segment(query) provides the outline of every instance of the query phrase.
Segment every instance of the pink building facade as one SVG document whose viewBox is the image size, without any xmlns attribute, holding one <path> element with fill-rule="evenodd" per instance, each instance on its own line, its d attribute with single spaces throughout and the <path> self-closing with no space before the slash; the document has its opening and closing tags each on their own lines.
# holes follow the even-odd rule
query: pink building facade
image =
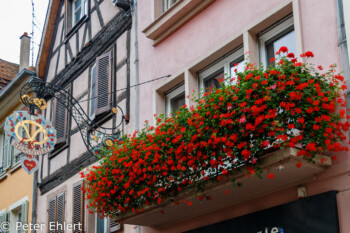
<svg viewBox="0 0 350 233">
<path fill-rule="evenodd" d="M 220 79 L 226 76 L 234 77 L 234 69 L 243 70 L 245 60 L 263 66 L 270 65 L 270 60 L 281 46 L 286 46 L 297 55 L 311 50 L 316 55 L 310 62 L 327 67 L 336 63 L 349 84 L 349 54 L 346 37 L 349 33 L 350 23 L 348 3 L 344 0 L 185 0 L 133 0 L 130 9 L 122 10 L 119 6 L 126 6 L 132 1 L 114 0 L 51 0 L 37 66 L 37 76 L 66 90 L 79 102 L 87 117 L 86 122 L 113 128 L 120 119 L 111 110 L 118 105 L 129 116 L 122 128 L 127 135 L 142 128 L 146 120 L 154 125 L 154 115 L 169 114 L 185 104 L 190 107 L 194 104 L 189 96 L 198 96 L 205 88 L 217 86 Z M 79 173 L 84 168 L 98 164 L 98 160 L 86 148 L 83 134 L 79 133 L 81 127 L 70 114 L 67 106 L 50 101 L 44 114 L 61 133 L 55 151 L 40 158 L 40 168 L 37 174 L 36 205 L 33 212 L 34 222 L 47 224 L 37 232 L 62 232 L 58 230 L 50 231 L 47 226 L 50 222 L 82 224 L 83 228 L 75 231 L 71 229 L 63 232 L 80 232 L 111 233 L 117 232 L 138 233 L 254 232 L 319 232 L 350 233 L 350 153 L 341 153 L 318 156 L 314 163 L 304 163 L 300 169 L 295 166 L 295 162 L 300 160 L 295 149 L 289 148 L 272 153 L 262 166 L 264 179 L 260 180 L 255 176 L 248 178 L 238 173 L 236 178 L 244 183 L 243 188 L 233 188 L 230 181 L 211 186 L 205 192 L 214 199 L 199 201 L 196 193 L 181 194 L 178 198 L 180 206 L 169 200 L 160 205 L 147 208 L 141 213 L 127 213 L 121 225 L 115 218 L 100 219 L 95 213 L 89 213 L 81 190 L 82 179 Z M 265 178 L 270 171 L 274 171 L 275 179 Z M 109 101 L 105 101 L 101 96 L 110 96 Z M 338 157 L 334 162 L 329 158 L 334 155 Z M 101 88 L 96 90 L 96 81 Z M 97 72 L 97 67 L 105 67 Z M 327 162 L 320 162 L 327 158 Z"/>
<path fill-rule="evenodd" d="M 316 55 L 310 62 L 327 67 L 334 63 L 338 64 L 338 70 L 344 70 L 348 81 L 349 63 L 340 42 L 341 38 L 346 39 L 344 27 L 339 26 L 344 19 L 343 15 L 346 8 L 342 8 L 342 2 L 334 0 L 276 0 L 265 1 L 253 0 L 244 1 L 232 0 L 185 0 L 171 1 L 151 0 L 137 2 L 139 79 L 139 83 L 171 74 L 169 78 L 163 79 L 154 84 L 141 86 L 139 90 L 139 126 L 146 121 L 153 122 L 153 114 L 170 114 L 171 110 L 183 105 L 191 106 L 193 103 L 186 96 L 199 93 L 203 88 L 217 85 L 217 80 L 225 75 L 233 75 L 232 66 L 237 63 L 240 70 L 244 59 L 257 64 L 268 65 L 270 59 L 280 46 L 286 46 L 297 55 L 310 50 Z M 225 197 L 218 195 L 214 206 L 207 202 L 195 203 L 191 208 L 184 204 L 175 210 L 168 204 L 141 214 L 130 216 L 124 223 L 142 226 L 134 229 L 141 233 L 178 232 L 251 232 L 239 227 L 263 215 L 268 219 L 274 216 L 276 209 L 300 204 L 305 200 L 315 201 L 316 205 L 327 205 L 316 200 L 319 194 L 335 191 L 333 197 L 324 198 L 335 203 L 332 214 L 327 219 L 333 218 L 334 230 L 327 232 L 349 232 L 350 204 L 350 154 L 336 154 L 337 160 L 326 166 L 315 168 L 309 175 L 299 170 L 290 168 L 284 163 L 285 172 L 290 172 L 290 176 L 276 180 L 274 184 L 269 181 L 252 181 L 251 189 L 240 191 L 231 190 L 230 194 Z M 283 232 L 284 225 L 275 226 L 266 220 L 266 226 L 256 230 L 255 232 Z M 305 223 L 322 226 L 322 216 L 314 223 L 315 219 L 305 217 Z M 293 226 L 293 215 L 286 212 L 277 222 L 290 216 Z M 300 196 L 307 198 L 299 201 Z M 248 191 L 257 195 L 248 195 Z M 294 224 L 301 224 L 296 219 Z M 298 177 L 298 172 L 300 177 L 295 179 L 289 177 Z M 272 166 L 278 166 L 278 161 Z M 234 224 L 229 227 L 231 220 Z"/>
</svg>

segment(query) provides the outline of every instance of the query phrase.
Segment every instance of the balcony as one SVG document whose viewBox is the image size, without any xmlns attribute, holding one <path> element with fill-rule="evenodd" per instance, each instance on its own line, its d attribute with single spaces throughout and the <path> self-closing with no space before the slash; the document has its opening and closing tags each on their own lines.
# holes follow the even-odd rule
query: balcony
<svg viewBox="0 0 350 233">
<path fill-rule="evenodd" d="M 285 149 L 276 151 L 263 158 L 261 167 L 263 179 L 260 179 L 255 175 L 248 177 L 242 171 L 234 174 L 228 179 L 221 182 L 213 182 L 206 185 L 206 193 L 214 199 L 209 201 L 205 200 L 201 202 L 192 191 L 184 191 L 174 200 L 166 200 L 160 205 L 147 206 L 142 213 L 129 212 L 121 216 L 126 224 L 140 225 L 154 227 L 160 227 L 195 217 L 255 198 L 290 187 L 296 186 L 312 180 L 313 176 L 324 171 L 328 167 L 332 165 L 330 157 L 322 155 L 318 155 L 314 158 L 313 163 L 307 161 L 301 157 L 297 156 L 298 149 L 292 148 Z M 232 177 L 244 185 L 240 188 L 232 188 Z M 276 176 L 272 179 L 268 179 L 267 174 L 273 172 Z M 192 202 L 192 206 L 190 207 L 182 201 L 186 200 Z M 297 162 L 303 162 L 300 168 L 295 167 Z M 230 192 L 227 196 L 225 192 L 228 188 Z M 174 201 L 180 201 L 179 205 L 174 204 Z"/>
</svg>

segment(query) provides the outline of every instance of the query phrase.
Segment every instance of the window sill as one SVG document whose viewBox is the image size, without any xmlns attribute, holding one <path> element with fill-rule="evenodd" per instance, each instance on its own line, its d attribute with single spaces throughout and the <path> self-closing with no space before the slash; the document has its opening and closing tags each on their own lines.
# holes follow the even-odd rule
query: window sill
<svg viewBox="0 0 350 233">
<path fill-rule="evenodd" d="M 14 165 L 12 167 L 10 171 L 10 173 L 12 173 L 16 171 L 17 169 L 21 167 L 21 165 L 20 161 L 18 162 Z"/>
<path fill-rule="evenodd" d="M 0 175 L 0 181 L 1 181 L 7 177 L 7 173 L 5 171 L 1 174 Z"/>
<path fill-rule="evenodd" d="M 66 44 L 69 40 L 75 33 L 75 32 L 79 30 L 79 28 L 90 18 L 86 15 L 82 17 L 68 32 L 65 37 L 64 43 Z"/>
<path fill-rule="evenodd" d="M 171 7 L 152 22 L 147 28 L 142 31 L 145 33 L 146 37 L 153 40 L 153 45 L 156 46 L 167 37 L 186 23 L 192 18 L 201 12 L 205 8 L 216 0 L 179 0 Z"/>
<path fill-rule="evenodd" d="M 62 144 L 57 146 L 57 148 L 56 146 L 52 152 L 48 154 L 48 159 L 52 159 L 56 156 L 61 152 L 69 147 L 69 143 L 68 145 L 67 140 L 66 138 L 66 142 L 62 142 Z"/>
</svg>

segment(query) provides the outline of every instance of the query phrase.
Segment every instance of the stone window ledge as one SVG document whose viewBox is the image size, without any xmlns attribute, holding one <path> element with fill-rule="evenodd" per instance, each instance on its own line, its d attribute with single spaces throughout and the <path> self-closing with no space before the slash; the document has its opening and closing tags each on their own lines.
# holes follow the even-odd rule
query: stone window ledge
<svg viewBox="0 0 350 233">
<path fill-rule="evenodd" d="M 142 31 L 145 33 L 146 37 L 153 40 L 153 45 L 156 46 L 167 37 L 186 23 L 192 18 L 202 11 L 202 10 L 215 1 L 216 0 L 178 0 L 175 4 L 157 18 L 147 27 Z"/>
</svg>

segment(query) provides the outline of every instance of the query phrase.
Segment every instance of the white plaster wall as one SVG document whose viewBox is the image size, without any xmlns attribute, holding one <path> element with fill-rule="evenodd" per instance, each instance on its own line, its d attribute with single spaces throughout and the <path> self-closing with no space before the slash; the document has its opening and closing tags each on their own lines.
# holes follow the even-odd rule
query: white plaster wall
<svg viewBox="0 0 350 233">
<path fill-rule="evenodd" d="M 100 4 L 100 8 L 105 25 L 115 17 L 119 12 L 119 8 L 113 5 L 112 1 L 106 0 L 105 0 Z"/>
<path fill-rule="evenodd" d="M 47 80 L 48 82 L 52 81 L 55 75 L 55 71 L 57 58 L 57 54 L 55 54 L 49 62 L 49 67 L 47 75 Z"/>
<path fill-rule="evenodd" d="M 96 35 L 101 29 L 101 28 L 97 14 L 97 12 L 95 11 L 90 13 L 91 21 L 91 25 L 92 37 L 93 39 Z M 93 0 L 91 0 L 90 3 L 91 8 L 89 9 L 92 9 L 95 5 Z"/>
<path fill-rule="evenodd" d="M 78 132 L 71 136 L 71 139 L 70 144 L 74 146 L 70 146 L 70 154 L 69 161 L 73 161 L 75 159 L 79 158 L 81 154 L 87 151 L 87 149 L 85 145 L 81 135 L 79 131 Z"/>
<path fill-rule="evenodd" d="M 89 68 L 88 68 L 74 80 L 73 85 L 73 97 L 76 98 L 80 97 L 88 88 L 89 84 Z"/>
<path fill-rule="evenodd" d="M 65 149 L 60 153 L 50 160 L 50 174 L 54 173 L 56 171 L 63 166 L 66 165 L 67 161 L 67 155 L 68 149 Z"/>
<path fill-rule="evenodd" d="M 59 59 L 58 64 L 57 74 L 65 68 L 65 48 L 63 45 L 60 49 Z"/>
<path fill-rule="evenodd" d="M 61 21 L 58 25 L 57 30 L 55 42 L 53 47 L 53 51 L 57 49 L 57 48 L 60 44 L 61 43 L 60 38 L 61 40 L 60 36 L 61 37 L 62 30 L 64 30 L 64 24 L 63 22 L 65 21 Z"/>
<path fill-rule="evenodd" d="M 127 87 L 127 65 L 124 65 L 118 70 L 116 76 L 117 90 L 122 89 Z M 117 92 L 117 96 L 118 95 L 127 90 L 122 90 Z"/>
<path fill-rule="evenodd" d="M 72 56 L 73 58 L 76 57 L 77 53 L 76 40 L 76 33 L 74 33 L 69 39 L 67 43 L 69 43 L 72 53 Z M 68 56 L 69 58 L 69 55 Z"/>
</svg>

